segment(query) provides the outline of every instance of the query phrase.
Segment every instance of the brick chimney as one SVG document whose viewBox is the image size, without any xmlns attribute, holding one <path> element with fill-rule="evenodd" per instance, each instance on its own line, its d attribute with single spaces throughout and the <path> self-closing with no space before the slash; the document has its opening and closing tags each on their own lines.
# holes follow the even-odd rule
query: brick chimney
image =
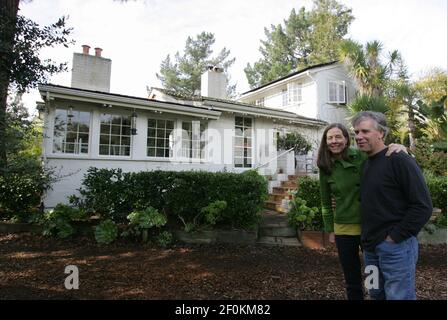
<svg viewBox="0 0 447 320">
<path fill-rule="evenodd" d="M 82 45 L 83 53 L 73 53 L 73 63 L 71 83 L 71 87 L 76 88 L 96 91 L 105 92 L 110 92 L 111 66 L 111 60 L 102 57 L 102 49 L 98 47 L 95 48 L 95 55 L 90 55 L 89 52 L 90 46 L 86 45 Z"/>
<path fill-rule="evenodd" d="M 95 56 L 97 57 L 101 57 L 101 55 L 102 49 L 98 47 L 96 48 L 95 49 Z"/>
</svg>

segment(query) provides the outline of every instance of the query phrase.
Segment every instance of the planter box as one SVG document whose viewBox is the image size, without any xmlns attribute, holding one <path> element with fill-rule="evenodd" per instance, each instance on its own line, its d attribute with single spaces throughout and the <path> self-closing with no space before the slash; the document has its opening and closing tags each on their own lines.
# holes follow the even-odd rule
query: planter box
<svg viewBox="0 0 447 320">
<path fill-rule="evenodd" d="M 428 231 L 422 229 L 418 235 L 418 240 L 420 244 L 438 245 L 443 244 L 447 244 L 447 228 L 438 228 L 440 229 L 436 229 L 431 235 Z"/>
<path fill-rule="evenodd" d="M 199 244 L 228 243 L 239 244 L 249 244 L 247 245 L 255 244 L 257 240 L 257 231 L 230 230 L 211 230 L 209 231 L 201 231 L 193 232 L 177 231 L 174 233 L 176 238 L 182 242 L 186 243 Z"/>
<path fill-rule="evenodd" d="M 42 233 L 43 231 L 43 227 L 38 225 L 34 225 L 26 223 L 16 223 L 4 222 L 0 222 L 0 234 L 20 233 L 23 232 Z"/>
<path fill-rule="evenodd" d="M 329 234 L 325 232 L 321 231 L 301 231 L 301 229 L 298 233 L 301 244 L 305 247 L 311 249 L 323 249 L 329 245 Z"/>
</svg>

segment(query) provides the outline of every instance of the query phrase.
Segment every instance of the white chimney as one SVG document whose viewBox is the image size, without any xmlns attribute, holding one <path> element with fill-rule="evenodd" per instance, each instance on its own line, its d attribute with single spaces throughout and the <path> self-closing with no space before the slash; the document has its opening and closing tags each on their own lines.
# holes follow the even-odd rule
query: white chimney
<svg viewBox="0 0 447 320">
<path fill-rule="evenodd" d="M 206 71 L 202 74 L 201 79 L 201 96 L 204 96 L 214 98 L 227 99 L 227 79 L 223 69 L 215 66 L 208 66 Z"/>
<path fill-rule="evenodd" d="M 89 52 L 90 46 L 86 45 L 82 45 L 83 53 L 73 53 L 73 63 L 71 83 L 71 87 L 76 88 L 96 91 L 105 92 L 110 92 L 111 68 L 111 60 L 102 57 L 102 48 L 95 48 L 95 55 L 90 55 Z"/>
</svg>

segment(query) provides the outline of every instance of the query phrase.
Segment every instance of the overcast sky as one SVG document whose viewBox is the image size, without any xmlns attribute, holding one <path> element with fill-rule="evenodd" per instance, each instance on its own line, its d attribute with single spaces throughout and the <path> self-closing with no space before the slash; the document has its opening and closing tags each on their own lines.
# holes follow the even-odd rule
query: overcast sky
<svg viewBox="0 0 447 320">
<path fill-rule="evenodd" d="M 237 84 L 237 92 L 241 93 L 250 89 L 243 70 L 248 63 L 252 64 L 261 57 L 259 52 L 260 40 L 264 38 L 264 27 L 283 22 L 289 15 L 292 8 L 298 9 L 303 6 L 311 10 L 312 0 L 140 0 L 123 3 L 111 0 L 34 0 L 28 3 L 22 2 L 20 13 L 42 25 L 47 25 L 56 21 L 62 15 L 69 15 L 68 26 L 74 29 L 71 36 L 77 43 L 69 48 L 52 48 L 42 51 L 42 58 L 51 58 L 59 62 L 67 62 L 70 71 L 73 52 L 82 52 L 81 45 L 86 44 L 94 48 L 100 46 L 103 50 L 102 56 L 112 60 L 111 92 L 133 96 L 146 97 L 146 86 L 162 86 L 155 75 L 159 70 L 160 64 L 167 54 L 173 55 L 178 51 L 182 53 L 187 36 L 194 37 L 203 31 L 214 33 L 216 40 L 213 48 L 215 53 L 225 47 L 231 51 L 231 57 L 236 57 L 236 62 L 230 70 L 231 82 Z M 413 77 L 417 77 L 422 71 L 432 67 L 447 69 L 447 0 L 338 0 L 353 10 L 354 20 L 349 31 L 349 37 L 362 43 L 372 40 L 380 40 L 387 51 L 398 49 L 402 54 Z M 51 83 L 70 87 L 71 76 L 69 71 L 52 77 Z M 36 89 L 23 98 L 26 105 L 33 113 L 35 109 L 35 101 L 40 99 Z"/>
</svg>

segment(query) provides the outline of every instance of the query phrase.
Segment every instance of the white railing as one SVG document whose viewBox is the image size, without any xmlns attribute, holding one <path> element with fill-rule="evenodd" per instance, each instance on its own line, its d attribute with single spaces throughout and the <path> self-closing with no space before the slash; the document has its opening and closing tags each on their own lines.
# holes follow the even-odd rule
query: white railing
<svg viewBox="0 0 447 320">
<path fill-rule="evenodd" d="M 265 166 L 275 160 L 277 160 L 277 159 L 285 154 L 289 153 L 290 151 L 294 150 L 294 147 L 292 147 L 292 148 L 278 155 L 267 162 L 263 164 L 259 165 L 258 166 L 254 168 L 254 170 L 258 170 L 260 168 Z"/>
</svg>

